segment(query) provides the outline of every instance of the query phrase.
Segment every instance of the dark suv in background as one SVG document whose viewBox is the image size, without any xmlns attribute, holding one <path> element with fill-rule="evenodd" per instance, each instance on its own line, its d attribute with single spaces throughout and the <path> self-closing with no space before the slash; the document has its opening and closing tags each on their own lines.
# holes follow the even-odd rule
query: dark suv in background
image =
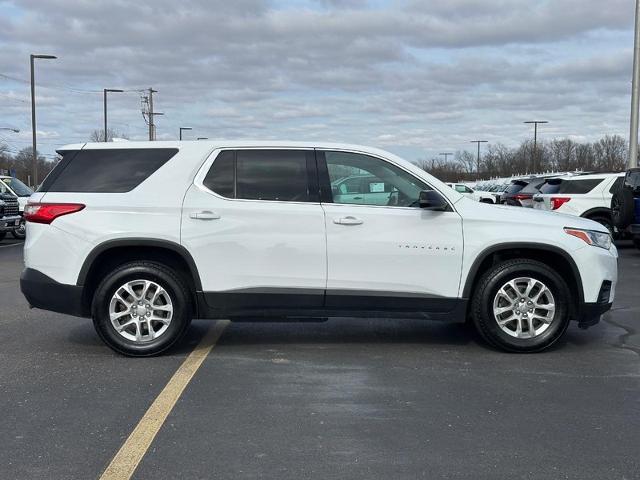
<svg viewBox="0 0 640 480">
<path fill-rule="evenodd" d="M 640 249 L 640 168 L 634 168 L 627 171 L 622 184 L 613 194 L 611 205 L 613 224 L 621 231 L 631 234 L 636 247 Z"/>
<path fill-rule="evenodd" d="M 539 189 L 549 177 L 533 177 L 531 178 L 513 180 L 505 192 L 501 197 L 501 203 L 512 206 L 525 207 L 532 207 L 533 203 L 533 195 L 539 192 Z"/>
</svg>

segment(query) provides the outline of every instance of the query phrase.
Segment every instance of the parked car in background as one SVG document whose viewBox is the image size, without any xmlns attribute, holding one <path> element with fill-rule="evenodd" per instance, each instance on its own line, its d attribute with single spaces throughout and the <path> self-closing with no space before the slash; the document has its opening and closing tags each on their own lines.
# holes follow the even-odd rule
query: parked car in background
<svg viewBox="0 0 640 480">
<path fill-rule="evenodd" d="M 473 202 L 411 163 L 383 150 L 342 144 L 267 142 L 128 142 L 126 147 L 111 142 L 69 145 L 59 151 L 63 157 L 30 200 L 25 211 L 27 230 L 21 288 L 30 306 L 91 318 L 99 335 L 113 350 L 132 356 L 150 356 L 166 350 L 182 338 L 192 318 L 270 320 L 355 316 L 472 322 L 482 337 L 494 347 L 513 352 L 543 351 L 562 337 L 572 319 L 583 329 L 595 324 L 613 303 L 617 279 L 617 252 L 606 229 L 591 220 Z M 344 178 L 364 175 L 370 190 L 389 190 L 384 205 L 378 196 L 374 204 L 336 188 Z"/>
<path fill-rule="evenodd" d="M 613 192 L 623 183 L 624 173 L 604 173 L 600 174 L 592 174 L 569 176 L 548 179 L 540 188 L 540 192 L 533 197 L 535 209 L 559 212 L 591 219 L 605 226 L 613 236 L 615 232 L 611 212 L 611 203 Z"/>
<path fill-rule="evenodd" d="M 475 190 L 468 185 L 461 183 L 448 183 L 446 184 L 464 196 L 473 200 L 485 203 L 495 203 L 495 197 L 489 193 Z"/>
<path fill-rule="evenodd" d="M 496 184 L 492 182 L 488 181 L 484 181 L 476 184 L 474 191 L 477 196 L 479 201 L 483 203 L 496 204 L 496 197 L 492 190 L 496 188 Z"/>
<path fill-rule="evenodd" d="M 513 180 L 501 198 L 502 203 L 512 206 L 526 207 L 529 208 L 533 207 L 533 196 L 539 192 L 539 188 L 544 184 L 549 177 L 532 177 L 530 178 Z"/>
<path fill-rule="evenodd" d="M 6 194 L 0 194 L 0 241 L 4 239 L 8 232 L 12 232 L 20 226 L 21 218 L 18 212 L 18 203 L 16 197 L 8 193 Z"/>
<path fill-rule="evenodd" d="M 614 226 L 622 232 L 630 234 L 636 247 L 640 249 L 640 168 L 634 168 L 627 171 L 621 184 L 614 191 L 611 201 L 612 218 Z"/>
<path fill-rule="evenodd" d="M 12 194 L 17 198 L 18 202 L 19 215 L 20 215 L 22 219 L 18 228 L 12 231 L 12 235 L 16 238 L 21 239 L 25 239 L 25 224 L 23 217 L 24 208 L 27 202 L 29 197 L 33 194 L 33 190 L 18 179 L 10 176 L 0 176 L 0 193 L 8 193 Z"/>
</svg>

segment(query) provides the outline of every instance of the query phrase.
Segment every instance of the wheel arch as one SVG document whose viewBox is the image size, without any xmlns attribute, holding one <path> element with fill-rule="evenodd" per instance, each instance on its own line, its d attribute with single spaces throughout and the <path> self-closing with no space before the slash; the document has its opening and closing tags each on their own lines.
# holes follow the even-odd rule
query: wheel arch
<svg viewBox="0 0 640 480">
<path fill-rule="evenodd" d="M 583 213 L 580 217 L 587 218 L 601 216 L 605 216 L 611 220 L 612 218 L 611 209 L 606 207 L 596 207 L 588 210 Z"/>
<path fill-rule="evenodd" d="M 483 250 L 475 259 L 465 279 L 462 293 L 462 297 L 466 299 L 470 298 L 477 282 L 483 273 L 492 266 L 502 261 L 514 258 L 527 258 L 540 261 L 560 272 L 570 288 L 572 300 L 570 313 L 575 319 L 578 315 L 584 299 L 584 291 L 581 277 L 578 267 L 569 253 L 558 247 L 550 245 L 532 242 L 509 242 L 491 246 Z"/>
<path fill-rule="evenodd" d="M 79 272 L 76 285 L 83 288 L 83 306 L 88 312 L 94 292 L 101 280 L 102 275 L 116 267 L 133 260 L 148 260 L 162 262 L 175 269 L 178 274 L 186 281 L 188 286 L 191 291 L 194 309 L 197 305 L 196 292 L 203 290 L 198 270 L 194 260 L 190 253 L 181 245 L 172 241 L 143 238 L 125 238 L 106 241 L 95 247 L 86 258 Z"/>
</svg>

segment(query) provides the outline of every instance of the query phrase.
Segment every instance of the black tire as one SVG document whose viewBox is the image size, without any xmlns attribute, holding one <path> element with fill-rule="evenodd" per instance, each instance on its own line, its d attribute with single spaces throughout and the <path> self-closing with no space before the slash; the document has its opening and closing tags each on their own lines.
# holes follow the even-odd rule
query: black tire
<svg viewBox="0 0 640 480">
<path fill-rule="evenodd" d="M 633 243 L 636 248 L 639 249 L 640 249 L 640 237 L 634 237 L 633 239 Z"/>
<path fill-rule="evenodd" d="M 496 203 L 494 202 L 489 199 L 484 198 L 480 200 L 480 203 L 492 204 Z"/>
<path fill-rule="evenodd" d="M 101 339 L 112 349 L 121 354 L 134 357 L 144 357 L 157 355 L 165 351 L 178 342 L 185 332 L 190 323 L 192 316 L 191 297 L 184 281 L 170 268 L 158 263 L 147 261 L 135 261 L 123 265 L 110 272 L 99 285 L 94 294 L 92 305 L 92 313 L 94 326 Z M 173 307 L 173 314 L 170 322 L 165 331 L 156 338 L 148 341 L 133 341 L 126 338 L 117 332 L 110 319 L 109 310 L 111 299 L 119 288 L 128 282 L 136 280 L 149 280 L 154 282 L 167 292 Z"/>
<path fill-rule="evenodd" d="M 569 306 L 570 292 L 566 283 L 557 273 L 544 263 L 538 261 L 526 259 L 515 259 L 505 261 L 488 269 L 479 279 L 472 297 L 471 306 L 472 320 L 478 332 L 485 341 L 496 348 L 509 352 L 539 352 L 549 347 L 563 335 L 569 325 Z M 531 338 L 517 338 L 506 333 L 501 329 L 493 313 L 493 301 L 501 287 L 511 280 L 520 277 L 529 277 L 543 282 L 551 292 L 554 298 L 555 312 L 553 319 L 547 328 L 540 334 Z"/>
<path fill-rule="evenodd" d="M 634 222 L 635 212 L 634 197 L 632 191 L 628 188 L 620 188 L 613 194 L 611 202 L 611 210 L 612 224 L 620 230 L 625 229 Z"/>
<path fill-rule="evenodd" d="M 610 233 L 612 238 L 617 238 L 619 236 L 610 218 L 606 216 L 602 215 L 596 215 L 588 218 L 599 223 L 605 227 Z"/>
<path fill-rule="evenodd" d="M 0 232 L 0 241 L 1 241 L 5 238 L 6 234 L 6 232 Z"/>
<path fill-rule="evenodd" d="M 15 229 L 11 232 L 13 237 L 16 239 L 23 240 L 26 238 L 26 228 L 25 221 L 21 220 L 19 228 Z"/>
</svg>

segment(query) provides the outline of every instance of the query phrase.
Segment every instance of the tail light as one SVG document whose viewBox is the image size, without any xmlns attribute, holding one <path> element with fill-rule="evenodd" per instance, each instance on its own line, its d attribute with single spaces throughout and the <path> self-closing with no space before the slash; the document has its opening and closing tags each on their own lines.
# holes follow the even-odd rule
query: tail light
<svg viewBox="0 0 640 480">
<path fill-rule="evenodd" d="M 570 201 L 572 199 L 569 197 L 553 197 L 549 200 L 551 201 L 552 210 L 555 210 L 559 208 L 564 204 Z"/>
<path fill-rule="evenodd" d="M 53 222 L 57 218 L 61 216 L 77 212 L 85 208 L 85 204 L 67 203 L 29 203 L 25 206 L 24 213 L 24 217 L 26 221 L 34 223 L 49 224 Z"/>
<path fill-rule="evenodd" d="M 530 199 L 534 196 L 531 194 L 515 194 L 514 197 L 514 199 L 519 200 L 525 200 Z"/>
</svg>

